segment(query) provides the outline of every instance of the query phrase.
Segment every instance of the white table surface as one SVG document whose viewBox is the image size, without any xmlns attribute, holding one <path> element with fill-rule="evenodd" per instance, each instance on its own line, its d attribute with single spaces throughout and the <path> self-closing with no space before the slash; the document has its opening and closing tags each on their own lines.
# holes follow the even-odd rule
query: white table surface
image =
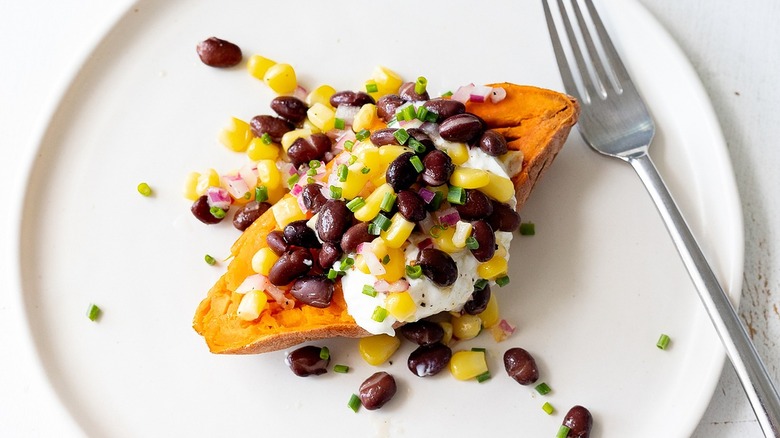
<svg viewBox="0 0 780 438">
<path fill-rule="evenodd" d="M 740 312 L 775 382 L 780 381 L 780 351 L 777 347 L 780 331 L 780 266 L 776 255 L 780 248 L 779 221 L 780 207 L 776 190 L 780 185 L 780 115 L 780 89 L 775 82 L 780 76 L 780 33 L 776 27 L 780 19 L 780 4 L 774 0 L 751 0 L 743 2 L 724 0 L 640 0 L 667 29 L 691 61 L 711 99 L 725 136 L 735 172 L 743 207 L 746 237 L 744 282 Z M 3 193 L 22 190 L 24 167 L 19 165 L 32 153 L 32 143 L 56 101 L 58 90 L 79 65 L 79 60 L 126 2 L 91 0 L 53 2 L 42 0 L 0 0 L 0 183 Z M 59 405 L 42 375 L 19 316 L 18 292 L 9 280 L 15 248 L 8 222 L 18 206 L 5 204 L 0 220 L 0 355 L 0 436 L 69 436 L 78 434 L 73 422 Z M 693 437 L 699 438 L 763 437 L 731 367 L 727 364 L 709 407 Z"/>
</svg>

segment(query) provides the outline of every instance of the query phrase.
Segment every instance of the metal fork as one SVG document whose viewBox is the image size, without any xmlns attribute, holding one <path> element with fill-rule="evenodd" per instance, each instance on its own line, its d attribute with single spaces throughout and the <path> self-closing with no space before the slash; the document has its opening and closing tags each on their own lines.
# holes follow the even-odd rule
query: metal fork
<svg viewBox="0 0 780 438">
<path fill-rule="evenodd" d="M 780 398 L 742 323 L 717 279 L 665 184 L 648 154 L 648 149 L 655 132 L 654 122 L 619 57 L 591 0 L 583 0 L 593 26 L 588 25 L 578 0 L 569 0 L 570 9 L 566 8 L 563 0 L 557 0 L 559 14 L 570 48 L 571 58 L 567 58 L 549 3 L 553 0 L 542 0 L 552 44 L 566 91 L 581 101 L 582 109 L 578 128 L 585 142 L 597 152 L 620 159 L 632 165 L 652 198 L 672 238 L 746 393 L 765 436 L 780 437 Z M 595 37 L 591 33 L 591 28 L 595 30 Z"/>
</svg>

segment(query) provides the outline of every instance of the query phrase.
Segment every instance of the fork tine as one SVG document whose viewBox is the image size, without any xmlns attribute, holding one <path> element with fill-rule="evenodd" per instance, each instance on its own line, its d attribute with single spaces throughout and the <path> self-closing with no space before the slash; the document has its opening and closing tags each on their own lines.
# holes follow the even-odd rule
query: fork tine
<svg viewBox="0 0 780 438">
<path fill-rule="evenodd" d="M 611 69 L 610 65 L 605 66 L 599 54 L 592 36 L 584 17 L 581 9 L 577 0 L 571 0 L 572 8 L 576 17 L 580 31 L 592 65 L 595 71 L 596 79 L 599 85 L 599 91 L 602 98 L 605 98 L 607 92 L 606 88 L 609 83 L 612 83 L 619 95 L 623 91 L 613 76 L 607 70 L 607 68 Z"/>
<path fill-rule="evenodd" d="M 542 2 L 546 18 L 548 29 L 559 69 L 566 91 L 581 101 L 585 100 L 580 96 L 578 88 L 575 81 L 563 48 L 561 42 L 560 38 L 549 7 L 548 0 L 542 0 Z"/>
<path fill-rule="evenodd" d="M 559 11 L 569 43 L 579 75 L 587 99 L 586 103 L 595 96 L 604 94 L 598 89 L 600 85 L 593 82 L 593 78 L 588 70 L 588 66 L 583 55 L 583 53 L 577 40 L 576 34 L 568 15 L 567 10 L 562 0 L 557 0 Z"/>
<path fill-rule="evenodd" d="M 626 88 L 634 88 L 629 75 L 616 49 L 615 48 L 597 11 L 591 0 L 585 0 L 588 11 L 602 45 L 610 68 L 619 90 Z"/>
</svg>

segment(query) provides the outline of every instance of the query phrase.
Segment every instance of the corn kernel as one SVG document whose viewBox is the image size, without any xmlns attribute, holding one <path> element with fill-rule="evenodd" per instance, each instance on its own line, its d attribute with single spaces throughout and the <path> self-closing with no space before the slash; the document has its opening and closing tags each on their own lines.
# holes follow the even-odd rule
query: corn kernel
<svg viewBox="0 0 780 438">
<path fill-rule="evenodd" d="M 367 222 L 375 218 L 380 211 L 381 203 L 387 193 L 394 194 L 394 191 L 389 184 L 383 184 L 374 190 L 369 196 L 365 198 L 365 205 L 364 205 L 355 211 L 354 216 L 357 220 Z"/>
<path fill-rule="evenodd" d="M 274 144 L 265 144 L 260 137 L 255 137 L 250 142 L 246 152 L 250 160 L 255 161 L 266 159 L 275 161 L 278 158 L 280 151 L 278 146 Z"/>
<path fill-rule="evenodd" d="M 251 261 L 252 269 L 257 273 L 267 276 L 269 273 L 272 266 L 279 258 L 269 247 L 263 247 L 255 253 Z"/>
<path fill-rule="evenodd" d="M 306 219 L 306 215 L 300 209 L 297 199 L 293 196 L 286 196 L 271 207 L 272 212 L 278 225 L 282 228 L 293 221 Z"/>
<path fill-rule="evenodd" d="M 455 245 L 453 241 L 453 237 L 455 232 L 455 227 L 449 227 L 446 229 L 438 229 L 435 231 L 431 231 L 437 235 L 433 239 L 435 246 L 439 249 L 445 252 L 452 254 L 462 250 L 464 247 L 459 247 Z"/>
<path fill-rule="evenodd" d="M 197 187 L 198 181 L 200 177 L 200 173 L 196 172 L 190 172 L 187 176 L 185 180 L 183 193 L 186 198 L 193 201 L 197 200 L 200 196 L 197 192 Z"/>
<path fill-rule="evenodd" d="M 295 72 L 291 65 L 282 63 L 278 63 L 268 67 L 263 77 L 264 82 L 277 94 L 290 94 L 297 88 L 297 80 Z"/>
<path fill-rule="evenodd" d="M 310 107 L 317 103 L 327 106 L 332 108 L 330 101 L 331 96 L 336 93 L 336 89 L 329 85 L 320 85 L 308 94 L 305 100 L 306 104 Z"/>
<path fill-rule="evenodd" d="M 265 74 L 270 67 L 276 64 L 276 62 L 270 59 L 264 57 L 260 55 L 252 55 L 249 59 L 247 63 L 247 69 L 250 74 L 257 79 L 263 80 Z"/>
<path fill-rule="evenodd" d="M 312 134 L 314 133 L 318 133 L 323 132 L 316 126 L 315 126 L 308 118 L 303 121 L 302 125 L 302 129 L 309 130 Z"/>
<path fill-rule="evenodd" d="M 256 166 L 257 166 L 258 179 L 262 185 L 265 185 L 270 192 L 272 190 L 282 186 L 282 178 L 281 173 L 277 167 L 275 161 L 266 159 L 257 162 Z"/>
<path fill-rule="evenodd" d="M 441 341 L 444 345 L 448 345 L 453 338 L 453 326 L 451 322 L 442 321 L 438 323 L 442 328 L 444 333 L 443 337 Z"/>
<path fill-rule="evenodd" d="M 359 254 L 355 256 L 354 261 L 354 267 L 365 274 L 370 274 L 370 271 L 366 262 L 365 259 L 362 254 Z"/>
<path fill-rule="evenodd" d="M 386 67 L 378 66 L 373 72 L 370 82 L 376 83 L 377 91 L 369 94 L 376 99 L 387 94 L 392 94 L 397 92 L 403 82 L 400 76 Z"/>
<path fill-rule="evenodd" d="M 380 148 L 373 146 L 365 146 L 361 147 L 357 153 L 358 161 L 362 163 L 367 167 L 373 171 L 375 170 L 379 170 L 382 164 L 380 154 Z"/>
<path fill-rule="evenodd" d="M 480 169 L 461 167 L 457 167 L 453 172 L 450 178 L 450 184 L 456 186 L 466 189 L 476 189 L 488 185 L 490 181 L 490 177 L 487 171 Z"/>
<path fill-rule="evenodd" d="M 354 118 L 352 125 L 352 129 L 354 132 L 358 132 L 364 129 L 370 129 L 376 120 L 377 119 L 376 110 L 376 105 L 368 103 L 363 105 L 357 113 Z"/>
<path fill-rule="evenodd" d="M 335 128 L 335 111 L 331 108 L 321 103 L 316 103 L 307 110 L 307 116 L 313 125 L 322 131 L 328 131 Z"/>
<path fill-rule="evenodd" d="M 267 305 L 267 297 L 265 293 L 259 290 L 252 290 L 243 295 L 240 303 L 237 309 L 237 317 L 246 321 L 252 321 L 258 318 Z"/>
<path fill-rule="evenodd" d="M 451 372 L 454 377 L 459 380 L 470 380 L 488 371 L 485 353 L 481 351 L 458 351 L 452 355 L 449 366 Z"/>
<path fill-rule="evenodd" d="M 359 342 L 359 352 L 361 356 L 368 364 L 376 366 L 380 365 L 388 360 L 399 347 L 401 343 L 399 338 L 390 336 L 385 334 L 382 334 L 361 338 Z"/>
<path fill-rule="evenodd" d="M 480 263 L 477 268 L 477 272 L 480 277 L 489 280 L 494 280 L 494 279 L 507 274 L 508 270 L 508 263 L 505 258 L 494 255 L 491 259 L 486 262 Z"/>
<path fill-rule="evenodd" d="M 280 184 L 275 187 L 268 188 L 268 203 L 274 204 L 280 200 L 288 191 L 285 186 Z"/>
<path fill-rule="evenodd" d="M 477 315 L 482 321 L 482 326 L 486 328 L 490 328 L 494 326 L 499 322 L 500 318 L 499 307 L 497 299 L 495 294 L 491 294 L 486 308 L 484 311 Z"/>
<path fill-rule="evenodd" d="M 399 213 L 395 213 L 391 219 L 391 223 L 387 231 L 382 231 L 381 236 L 385 241 L 387 246 L 391 248 L 400 248 L 409 237 L 414 229 L 416 224 L 413 222 L 408 221 Z"/>
<path fill-rule="evenodd" d="M 299 138 L 308 138 L 312 135 L 313 131 L 310 129 L 305 127 L 289 131 L 282 136 L 281 143 L 282 148 L 286 152 L 293 143 Z"/>
<path fill-rule="evenodd" d="M 347 180 L 336 185 L 342 187 L 342 196 L 348 200 L 352 199 L 360 194 L 369 179 L 369 175 L 361 172 L 363 165 L 359 163 L 356 163 L 348 168 Z"/>
<path fill-rule="evenodd" d="M 212 168 L 205 173 L 201 174 L 198 178 L 196 188 L 196 192 L 198 196 L 202 196 L 206 191 L 210 187 L 220 187 L 220 177 L 216 170 Z"/>
<path fill-rule="evenodd" d="M 413 151 L 409 148 L 404 146 L 392 145 L 387 145 L 379 148 L 379 152 L 382 163 L 385 167 L 385 170 L 390 163 L 403 153 Z"/>
<path fill-rule="evenodd" d="M 471 236 L 473 227 L 471 223 L 462 221 L 458 221 L 455 227 L 452 239 L 453 245 L 459 248 L 464 248 L 466 245 L 466 240 Z"/>
<path fill-rule="evenodd" d="M 474 338 L 479 334 L 482 328 L 482 321 L 477 315 L 463 314 L 452 318 L 453 335 L 460 340 L 465 340 Z"/>
<path fill-rule="evenodd" d="M 403 250 L 395 248 L 386 248 L 383 252 L 383 254 L 380 258 L 380 260 L 386 256 L 389 256 L 389 261 L 384 265 L 386 272 L 377 276 L 378 279 L 384 280 L 390 283 L 397 281 L 405 276 L 405 256 Z"/>
<path fill-rule="evenodd" d="M 416 312 L 416 304 L 411 296 L 408 292 L 400 292 L 398 293 L 388 293 L 385 303 L 385 306 L 389 313 L 399 321 L 410 321 Z"/>
<path fill-rule="evenodd" d="M 494 257 L 499 257 L 506 258 L 507 256 L 507 251 L 503 244 L 497 242 L 497 248 L 495 252 Z"/>
<path fill-rule="evenodd" d="M 514 183 L 508 178 L 497 175 L 491 172 L 488 172 L 490 180 L 488 184 L 478 189 L 490 197 L 500 202 L 506 202 L 515 195 Z"/>
<path fill-rule="evenodd" d="M 244 152 L 247 148 L 253 136 L 250 126 L 247 122 L 234 117 L 232 117 L 229 125 L 221 130 L 219 136 L 220 143 L 232 150 L 236 152 Z"/>
<path fill-rule="evenodd" d="M 459 166 L 467 162 L 469 158 L 469 151 L 467 145 L 463 143 L 449 143 L 442 146 L 442 148 L 447 155 L 452 159 L 453 164 Z"/>
</svg>

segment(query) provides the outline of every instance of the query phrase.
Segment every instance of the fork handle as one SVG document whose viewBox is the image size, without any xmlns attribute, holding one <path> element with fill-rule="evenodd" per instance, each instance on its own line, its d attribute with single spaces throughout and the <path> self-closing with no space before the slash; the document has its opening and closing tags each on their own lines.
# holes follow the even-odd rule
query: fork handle
<svg viewBox="0 0 780 438">
<path fill-rule="evenodd" d="M 638 174 L 657 207 L 684 263 L 712 322 L 726 350 L 728 356 L 746 393 L 765 436 L 770 437 L 780 437 L 780 398 L 764 365 L 736 312 L 713 272 L 702 251 L 651 159 L 645 151 L 627 159 Z"/>
</svg>

